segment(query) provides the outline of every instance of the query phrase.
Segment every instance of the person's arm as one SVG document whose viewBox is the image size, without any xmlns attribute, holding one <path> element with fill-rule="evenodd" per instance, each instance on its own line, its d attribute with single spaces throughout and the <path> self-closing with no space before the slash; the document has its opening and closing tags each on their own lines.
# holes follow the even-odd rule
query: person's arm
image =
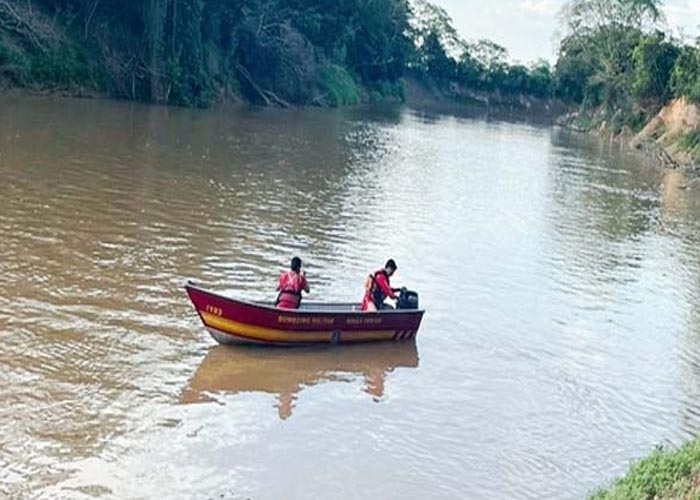
<svg viewBox="0 0 700 500">
<path fill-rule="evenodd" d="M 278 279 L 278 283 L 276 289 L 276 291 L 280 291 L 282 288 L 282 277 L 281 275 Z"/>
<path fill-rule="evenodd" d="M 305 272 L 303 272 L 302 277 L 302 288 L 306 293 L 310 293 L 310 288 L 307 281 Z"/>
<path fill-rule="evenodd" d="M 393 299 L 397 299 L 397 297 L 392 289 L 389 285 L 388 281 L 383 274 L 379 274 L 375 279 L 377 284 L 383 293 L 387 296 Z"/>
</svg>

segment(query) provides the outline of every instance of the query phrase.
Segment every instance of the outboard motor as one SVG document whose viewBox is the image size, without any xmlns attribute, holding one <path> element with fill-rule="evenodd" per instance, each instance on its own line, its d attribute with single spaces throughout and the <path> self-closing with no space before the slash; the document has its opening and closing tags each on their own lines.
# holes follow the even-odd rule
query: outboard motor
<svg viewBox="0 0 700 500">
<path fill-rule="evenodd" d="M 403 286 L 400 290 L 399 296 L 397 302 L 397 309 L 418 309 L 419 300 L 417 292 L 412 291 L 408 290 Z"/>
</svg>

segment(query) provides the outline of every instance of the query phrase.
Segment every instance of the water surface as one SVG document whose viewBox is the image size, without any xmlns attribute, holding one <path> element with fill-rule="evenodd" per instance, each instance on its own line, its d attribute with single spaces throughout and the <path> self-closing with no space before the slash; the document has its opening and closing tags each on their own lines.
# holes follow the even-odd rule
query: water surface
<svg viewBox="0 0 700 500">
<path fill-rule="evenodd" d="M 661 443 L 681 443 L 700 431 L 700 196 L 679 173 L 666 173 L 610 145 L 546 128 L 422 114 L 399 108 L 285 111 L 244 109 L 200 111 L 107 102 L 23 98 L 0 100 L 0 351 L 0 494 L 14 498 L 578 498 L 624 471 L 628 463 Z M 427 312 L 416 342 L 327 349 L 272 350 L 219 348 L 204 331 L 181 286 L 191 277 L 227 294 L 273 300 L 275 279 L 295 253 L 305 259 L 314 300 L 359 301 L 365 275 L 393 256 L 400 267 L 393 283 L 416 289 Z"/>
</svg>

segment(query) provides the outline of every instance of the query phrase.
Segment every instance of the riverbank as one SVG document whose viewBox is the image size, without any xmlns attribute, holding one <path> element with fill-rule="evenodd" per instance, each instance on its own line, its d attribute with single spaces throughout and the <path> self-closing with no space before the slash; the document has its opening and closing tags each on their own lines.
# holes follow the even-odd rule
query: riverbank
<svg viewBox="0 0 700 500">
<path fill-rule="evenodd" d="M 661 154 L 662 160 L 666 162 L 668 166 L 695 170 L 700 161 L 700 107 L 684 98 L 679 98 L 672 101 L 662 108 L 630 141 L 631 146 L 638 149 L 650 146 Z"/>
<path fill-rule="evenodd" d="M 500 120 L 510 122 L 524 122 L 547 126 L 551 125 L 570 108 L 560 100 L 534 98 L 526 95 L 504 96 L 498 93 L 487 93 L 463 92 L 459 94 L 451 94 L 440 90 L 438 86 L 423 79 L 409 76 L 400 80 L 400 90 L 396 96 L 381 97 L 365 89 L 361 91 L 359 100 L 355 103 L 342 105 L 349 106 L 368 104 L 399 103 L 419 112 L 487 120 Z M 64 98 L 75 98 L 125 100 L 94 89 L 79 86 L 67 87 L 38 85 L 26 87 L 15 86 L 8 82 L 0 80 L 0 95 L 7 97 L 38 96 Z M 259 105 L 238 94 L 231 94 L 213 103 L 210 107 L 221 107 Z M 317 103 L 302 105 L 294 105 L 289 107 L 333 107 L 326 103 Z"/>
<path fill-rule="evenodd" d="M 68 91 L 80 95 L 96 93 L 108 97 L 153 103 L 208 108 L 223 102 L 242 102 L 277 107 L 306 106 L 336 107 L 354 104 L 404 100 L 402 79 L 414 75 L 439 82 L 441 91 L 447 95 L 462 87 L 492 95 L 484 98 L 475 94 L 467 96 L 469 101 L 506 104 L 526 107 L 537 99 L 545 100 L 555 94 L 552 70 L 548 63 L 509 64 L 506 49 L 485 39 L 471 45 L 457 37 L 445 11 L 426 3 L 413 7 L 405 0 L 385 0 L 351 5 L 310 2 L 302 4 L 255 1 L 238 3 L 157 0 L 144 4 L 134 3 L 76 2 L 72 0 L 9 0 L 0 2 L 0 85 L 32 89 Z M 447 46 L 463 47 L 456 59 L 448 55 Z"/>
<path fill-rule="evenodd" d="M 589 133 L 621 141 L 633 149 L 640 150 L 647 156 L 666 168 L 672 168 L 697 173 L 700 166 L 700 107 L 682 96 L 672 100 L 655 113 L 649 113 L 650 119 L 642 121 L 635 131 L 629 126 L 617 126 L 601 117 L 599 112 L 577 112 L 564 115 L 557 120 L 558 125 L 580 132 Z"/>
<path fill-rule="evenodd" d="M 433 81 L 415 76 L 410 76 L 402 79 L 404 104 L 414 109 L 439 114 L 451 114 L 491 120 L 491 119 L 520 122 L 524 121 L 544 125 L 551 125 L 561 116 L 570 110 L 570 106 L 560 100 L 551 98 L 540 98 L 523 94 L 505 94 L 498 92 L 480 92 L 454 85 L 447 89 L 443 89 Z"/>
<path fill-rule="evenodd" d="M 677 450 L 665 450 L 660 448 L 656 450 L 649 456 L 633 464 L 627 474 L 622 478 L 618 480 L 608 489 L 599 490 L 591 496 L 589 500 L 655 499 L 659 500 L 670 499 L 685 499 L 700 498 L 700 440 L 693 440 Z"/>
</svg>

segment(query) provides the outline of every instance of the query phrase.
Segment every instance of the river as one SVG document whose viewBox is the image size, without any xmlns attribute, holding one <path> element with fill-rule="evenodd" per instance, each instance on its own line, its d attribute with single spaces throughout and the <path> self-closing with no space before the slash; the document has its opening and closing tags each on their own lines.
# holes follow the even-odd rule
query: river
<svg viewBox="0 0 700 500">
<path fill-rule="evenodd" d="M 15 498 L 219 498 L 242 499 L 340 498 L 345 499 L 580 498 L 619 475 L 658 444 L 678 444 L 700 433 L 700 196 L 678 172 L 664 172 L 615 146 L 555 129 L 465 117 L 431 115 L 397 107 L 330 110 L 181 109 L 96 100 L 0 97 L 0 454 L 0 496 Z M 217 346 L 203 329 L 182 288 L 186 278 L 243 298 L 273 300 L 276 277 L 296 253 L 304 259 L 314 300 L 360 301 L 365 276 L 392 256 L 400 267 L 392 282 L 417 290 L 426 314 L 415 342 L 316 349 L 248 349 Z"/>
</svg>

